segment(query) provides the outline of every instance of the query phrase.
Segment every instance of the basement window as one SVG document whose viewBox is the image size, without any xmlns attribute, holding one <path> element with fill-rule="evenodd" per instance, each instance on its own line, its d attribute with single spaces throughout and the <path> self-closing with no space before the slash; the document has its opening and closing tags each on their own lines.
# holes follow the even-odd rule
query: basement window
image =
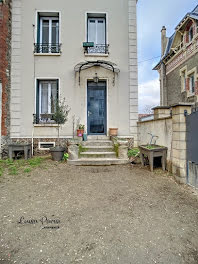
<svg viewBox="0 0 198 264">
<path fill-rule="evenodd" d="M 38 145 L 39 150 L 50 150 L 50 148 L 55 147 L 55 142 L 39 142 Z"/>
</svg>

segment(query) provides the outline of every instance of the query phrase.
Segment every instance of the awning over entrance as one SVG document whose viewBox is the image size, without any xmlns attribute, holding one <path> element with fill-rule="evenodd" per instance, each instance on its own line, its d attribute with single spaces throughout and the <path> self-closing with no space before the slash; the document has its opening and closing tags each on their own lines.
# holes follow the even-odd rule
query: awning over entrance
<svg viewBox="0 0 198 264">
<path fill-rule="evenodd" d="M 115 73 L 119 73 L 120 71 L 116 64 L 109 61 L 98 60 L 96 61 L 86 61 L 78 63 L 74 68 L 74 71 L 79 73 L 79 85 L 80 83 L 80 74 L 82 70 L 85 70 L 91 68 L 95 66 L 99 66 L 104 68 L 105 69 L 112 71 L 114 74 L 114 80 L 115 78 Z"/>
</svg>

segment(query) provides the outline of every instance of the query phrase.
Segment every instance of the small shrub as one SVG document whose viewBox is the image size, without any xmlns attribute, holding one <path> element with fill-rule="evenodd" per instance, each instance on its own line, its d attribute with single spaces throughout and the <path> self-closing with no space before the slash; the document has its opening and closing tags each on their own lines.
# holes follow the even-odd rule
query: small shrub
<svg viewBox="0 0 198 264">
<path fill-rule="evenodd" d="M 18 173 L 16 166 L 12 165 L 14 166 L 10 166 L 9 169 L 9 174 L 12 175 L 17 175 Z"/>
<path fill-rule="evenodd" d="M 129 159 L 130 157 L 134 157 L 138 156 L 139 152 L 139 149 L 137 148 L 133 148 L 128 151 L 128 155 Z"/>
<path fill-rule="evenodd" d="M 25 168 L 24 171 L 24 173 L 30 173 L 31 172 L 31 168 Z"/>
<path fill-rule="evenodd" d="M 66 161 L 68 160 L 69 156 L 68 152 L 67 154 L 66 152 L 63 157 L 63 160 Z"/>
</svg>

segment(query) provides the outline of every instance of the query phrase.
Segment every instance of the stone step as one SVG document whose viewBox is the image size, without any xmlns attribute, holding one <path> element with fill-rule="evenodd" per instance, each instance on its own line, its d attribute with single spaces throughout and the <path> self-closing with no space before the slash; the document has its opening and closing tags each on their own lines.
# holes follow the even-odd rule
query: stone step
<svg viewBox="0 0 198 264">
<path fill-rule="evenodd" d="M 89 146 L 113 146 L 113 142 L 109 140 L 90 140 L 86 141 L 83 141 L 82 144 L 84 147 Z"/>
<path fill-rule="evenodd" d="M 129 160 L 121 159 L 114 158 L 114 159 L 101 158 L 99 159 L 88 159 L 80 158 L 82 159 L 74 160 L 69 160 L 66 162 L 70 165 L 81 166 L 104 166 L 117 165 L 128 164 L 129 162 Z"/>
<path fill-rule="evenodd" d="M 88 135 L 87 138 L 89 140 L 110 140 L 110 137 L 105 135 Z"/>
<path fill-rule="evenodd" d="M 104 158 L 116 158 L 116 153 L 114 152 L 81 152 L 80 154 L 82 158 L 88 158 L 92 159 L 96 158 L 94 159 L 99 158 L 97 159 Z"/>
<path fill-rule="evenodd" d="M 86 148 L 85 146 L 86 150 L 85 152 L 114 152 L 114 147 L 112 146 L 86 146 Z"/>
</svg>

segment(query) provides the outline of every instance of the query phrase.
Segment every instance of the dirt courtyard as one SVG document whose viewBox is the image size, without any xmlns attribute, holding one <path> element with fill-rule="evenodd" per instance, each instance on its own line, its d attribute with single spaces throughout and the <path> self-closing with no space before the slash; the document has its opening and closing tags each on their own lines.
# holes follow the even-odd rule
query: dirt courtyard
<svg viewBox="0 0 198 264">
<path fill-rule="evenodd" d="M 81 263 L 86 264 L 151 264 L 155 263 L 168 264 L 198 264 L 198 195 L 190 187 L 179 185 L 166 173 L 156 169 L 153 174 L 146 168 L 131 165 L 99 167 L 75 167 L 62 163 L 58 164 L 47 160 L 44 166 L 29 173 L 12 176 L 6 175 L 0 177 L 0 264 L 40 264 L 44 263 L 59 264 Z"/>
</svg>

